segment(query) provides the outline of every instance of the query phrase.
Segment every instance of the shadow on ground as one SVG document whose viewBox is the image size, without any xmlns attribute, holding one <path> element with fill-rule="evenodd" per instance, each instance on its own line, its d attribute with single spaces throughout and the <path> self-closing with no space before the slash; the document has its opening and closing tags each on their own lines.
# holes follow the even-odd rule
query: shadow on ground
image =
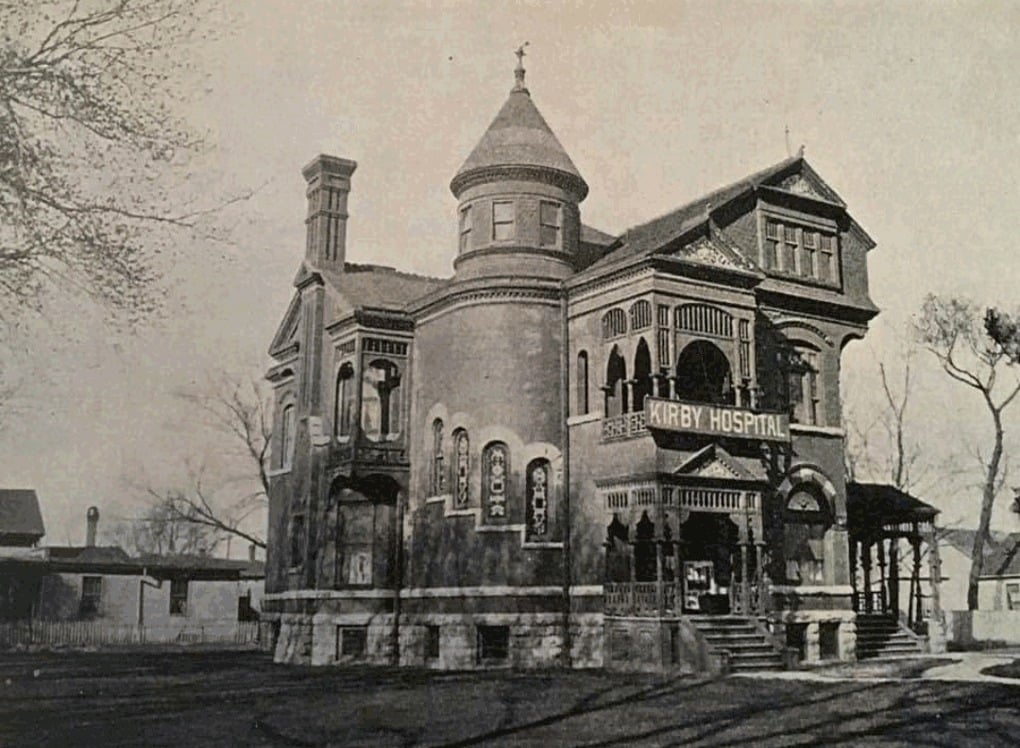
<svg viewBox="0 0 1020 748">
<path fill-rule="evenodd" d="M 388 669 L 319 669 L 279 666 L 253 653 L 13 655 L 0 660 L 0 745 L 178 745 L 385 746 L 564 745 L 605 746 L 660 745 L 736 746 L 754 745 L 1014 745 L 1020 722 L 1015 706 L 1020 690 L 1010 685 L 919 681 L 885 682 L 819 682 L 733 678 L 705 680 L 583 672 L 514 673 L 510 672 L 454 673 Z"/>
</svg>

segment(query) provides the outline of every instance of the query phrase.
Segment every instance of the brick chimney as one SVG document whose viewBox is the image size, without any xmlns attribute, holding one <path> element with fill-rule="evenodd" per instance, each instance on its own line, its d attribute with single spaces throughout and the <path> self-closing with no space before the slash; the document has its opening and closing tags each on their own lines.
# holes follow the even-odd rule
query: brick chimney
<svg viewBox="0 0 1020 748">
<path fill-rule="evenodd" d="M 96 543 L 96 539 L 99 516 L 99 511 L 96 506 L 91 506 L 87 509 L 86 520 L 87 518 L 86 538 L 85 543 L 86 547 L 94 547 Z"/>
<path fill-rule="evenodd" d="M 327 155 L 319 155 L 301 171 L 307 183 L 306 194 L 308 202 L 306 252 L 306 262 L 314 268 L 342 271 L 345 260 L 347 201 L 350 190 L 350 179 L 357 166 L 355 161 Z"/>
</svg>

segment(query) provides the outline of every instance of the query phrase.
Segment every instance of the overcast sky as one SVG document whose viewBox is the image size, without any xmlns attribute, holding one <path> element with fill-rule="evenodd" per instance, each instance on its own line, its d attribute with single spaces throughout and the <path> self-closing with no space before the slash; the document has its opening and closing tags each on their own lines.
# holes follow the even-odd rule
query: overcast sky
<svg viewBox="0 0 1020 748">
<path fill-rule="evenodd" d="M 527 39 L 527 82 L 536 103 L 592 189 L 581 210 L 585 223 L 614 234 L 788 156 L 785 127 L 793 150 L 804 143 L 808 160 L 845 199 L 851 212 L 879 244 L 869 257 L 872 297 L 882 310 L 866 342 L 852 344 L 844 354 L 844 397 L 865 422 L 874 411 L 877 360 L 897 361 L 907 323 L 927 291 L 968 295 L 982 302 L 1016 306 L 1020 139 L 1017 121 L 1020 7 L 1017 3 L 852 2 L 656 3 L 364 2 L 253 0 L 231 4 L 232 27 L 217 41 L 192 51 L 208 72 L 208 90 L 195 92 L 192 117 L 211 132 L 212 154 L 195 168 L 194 183 L 222 194 L 258 188 L 256 195 L 231 213 L 233 245 L 186 247 L 175 270 L 167 320 L 126 339 L 80 322 L 75 340 L 32 345 L 30 377 L 0 438 L 0 485 L 36 487 L 42 500 L 49 543 L 82 542 L 85 508 L 94 502 L 108 519 L 133 516 L 142 500 L 137 484 L 172 481 L 187 457 L 215 452 L 202 428 L 170 393 L 225 372 L 257 371 L 287 302 L 303 248 L 304 186 L 299 169 L 319 152 L 356 159 L 350 206 L 347 260 L 385 264 L 420 273 L 449 275 L 455 250 L 455 205 L 448 183 L 500 107 L 513 83 L 514 49 Z M 946 522 L 976 524 L 979 472 L 972 452 L 990 441 L 990 422 L 977 396 L 945 378 L 925 355 L 918 354 L 910 423 L 935 466 L 954 455 L 971 473 L 935 481 L 925 498 L 943 509 Z M 1020 410 L 1007 414 L 1008 441 L 1020 461 Z M 1016 519 L 1000 511 L 998 527 L 1017 530 Z"/>
</svg>

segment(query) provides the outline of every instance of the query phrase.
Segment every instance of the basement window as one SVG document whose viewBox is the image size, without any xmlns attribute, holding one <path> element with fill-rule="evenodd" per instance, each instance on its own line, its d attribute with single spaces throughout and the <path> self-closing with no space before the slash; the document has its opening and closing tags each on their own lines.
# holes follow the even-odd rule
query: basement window
<svg viewBox="0 0 1020 748">
<path fill-rule="evenodd" d="M 477 627 L 477 659 L 479 664 L 501 664 L 507 662 L 509 651 L 509 626 L 497 626 L 486 625 Z"/>
<path fill-rule="evenodd" d="M 367 648 L 367 626 L 337 626 L 336 659 L 359 659 L 365 656 Z"/>
<path fill-rule="evenodd" d="M 425 660 L 438 660 L 440 656 L 440 627 L 437 625 L 426 625 L 425 648 Z"/>
</svg>

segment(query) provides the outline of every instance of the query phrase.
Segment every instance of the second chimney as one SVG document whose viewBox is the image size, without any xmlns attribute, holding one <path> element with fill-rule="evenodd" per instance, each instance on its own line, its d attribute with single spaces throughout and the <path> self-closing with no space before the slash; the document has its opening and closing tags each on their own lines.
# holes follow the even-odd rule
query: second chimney
<svg viewBox="0 0 1020 748">
<path fill-rule="evenodd" d="M 96 506 L 91 506 L 87 509 L 86 520 L 87 518 L 86 538 L 85 543 L 86 547 L 94 547 L 96 543 L 96 539 L 99 516 L 99 511 Z"/>
<path fill-rule="evenodd" d="M 347 210 L 347 201 L 350 190 L 350 179 L 357 166 L 355 161 L 327 155 L 319 155 L 301 171 L 307 183 L 306 194 L 308 202 L 306 252 L 306 261 L 315 268 L 343 271 L 345 257 Z"/>
</svg>

